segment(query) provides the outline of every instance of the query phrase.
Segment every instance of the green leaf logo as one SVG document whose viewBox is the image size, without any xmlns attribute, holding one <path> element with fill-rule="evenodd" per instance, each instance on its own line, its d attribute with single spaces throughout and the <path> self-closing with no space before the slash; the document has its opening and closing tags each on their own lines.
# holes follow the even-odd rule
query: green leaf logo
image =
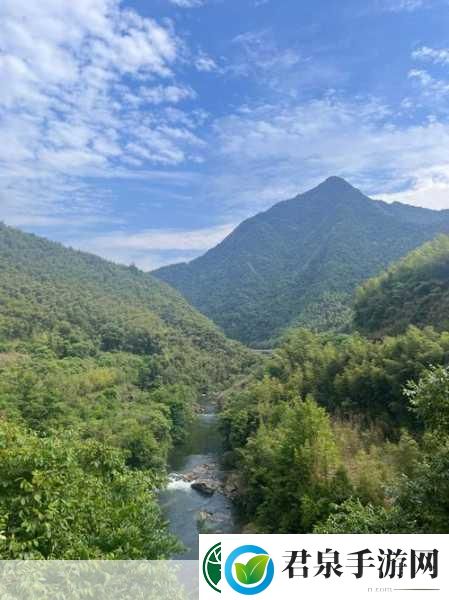
<svg viewBox="0 0 449 600">
<path fill-rule="evenodd" d="M 249 585 L 258 583 L 263 579 L 269 559 L 271 558 L 267 555 L 256 555 L 247 562 L 246 565 L 241 563 L 235 563 L 236 575 L 239 582 L 245 585 Z"/>
</svg>

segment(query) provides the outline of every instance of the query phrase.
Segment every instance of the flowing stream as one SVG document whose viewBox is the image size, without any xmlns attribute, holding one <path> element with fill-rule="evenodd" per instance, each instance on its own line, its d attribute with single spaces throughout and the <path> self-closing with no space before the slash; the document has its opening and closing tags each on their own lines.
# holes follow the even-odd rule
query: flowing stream
<svg viewBox="0 0 449 600">
<path fill-rule="evenodd" d="M 220 459 L 222 451 L 222 441 L 218 426 L 218 419 L 213 406 L 208 404 L 203 407 L 205 412 L 198 414 L 191 426 L 185 443 L 177 447 L 171 454 L 169 483 L 166 490 L 160 493 L 160 502 L 164 513 L 170 524 L 170 529 L 186 547 L 185 552 L 173 558 L 182 559 L 198 559 L 198 533 L 230 533 L 237 532 L 237 523 L 232 501 L 223 494 L 222 488 L 225 474 L 220 465 Z M 208 482 L 215 490 L 211 496 L 190 487 L 194 482 Z"/>
</svg>

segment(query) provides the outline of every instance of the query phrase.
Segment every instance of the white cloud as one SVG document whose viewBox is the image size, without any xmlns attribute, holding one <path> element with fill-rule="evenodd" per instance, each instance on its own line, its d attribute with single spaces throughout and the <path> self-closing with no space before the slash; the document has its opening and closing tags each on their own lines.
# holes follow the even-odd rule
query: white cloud
<svg viewBox="0 0 449 600">
<path fill-rule="evenodd" d="M 147 230 L 134 233 L 129 233 L 117 231 L 87 239 L 71 240 L 70 245 L 77 248 L 91 252 L 114 261 L 126 264 L 133 263 L 145 270 L 154 269 L 165 264 L 169 264 L 186 261 L 214 246 L 223 240 L 234 228 L 235 224 L 226 224 L 205 229 L 183 230 L 170 229 L 166 230 L 162 229 Z"/>
<path fill-rule="evenodd" d="M 198 71 L 203 72 L 209 72 L 218 70 L 219 68 L 217 64 L 214 59 L 205 53 L 206 52 L 201 51 L 198 55 L 195 60 L 195 66 Z"/>
<path fill-rule="evenodd" d="M 445 48 L 436 49 L 425 46 L 422 46 L 414 51 L 412 54 L 412 58 L 427 61 L 437 64 L 449 65 L 449 49 Z"/>
<path fill-rule="evenodd" d="M 347 76 L 331 59 L 324 59 L 305 55 L 297 46 L 291 46 L 280 43 L 271 28 L 262 30 L 248 31 L 238 35 L 233 40 L 234 52 L 223 71 L 237 77 L 243 77 L 252 78 L 257 85 L 266 88 L 264 92 L 278 97 L 282 96 L 297 97 L 312 89 L 322 90 L 340 84 Z"/>
<path fill-rule="evenodd" d="M 281 48 L 275 42 L 270 30 L 264 30 L 260 31 L 250 31 L 236 36 L 233 41 L 236 45 L 240 46 L 243 51 L 244 57 L 237 69 L 243 73 L 250 72 L 255 68 L 262 71 L 287 70 L 298 65 L 301 60 L 300 54 L 295 50 L 291 48 Z"/>
<path fill-rule="evenodd" d="M 436 106 L 442 113 L 447 112 L 447 98 L 449 94 L 449 80 L 433 76 L 428 70 L 415 68 L 410 70 L 408 76 L 412 80 L 418 85 L 428 105 Z M 436 49 L 425 46 L 421 46 L 412 53 L 412 59 L 426 62 L 435 65 L 449 66 L 449 49 Z"/>
<path fill-rule="evenodd" d="M 448 95 L 449 95 L 449 81 L 434 78 L 431 74 L 424 70 L 414 69 L 409 72 L 409 78 L 417 82 L 420 86 L 424 93 L 434 100 L 438 100 Z"/>
<path fill-rule="evenodd" d="M 257 208 L 261 209 L 283 198 L 291 197 L 317 183 L 329 175 L 341 175 L 371 194 L 392 193 L 402 189 L 410 190 L 407 199 L 414 203 L 432 204 L 430 197 L 425 201 L 422 191 L 424 184 L 429 189 L 438 176 L 443 182 L 449 170 L 449 123 L 433 119 L 417 124 L 398 125 L 396 117 L 385 105 L 375 99 L 346 101 L 333 96 L 329 97 L 300 104 L 268 105 L 243 109 L 215 123 L 216 138 L 215 145 L 218 149 L 220 169 L 215 178 L 215 198 L 221 201 L 228 199 L 229 210 L 234 211 L 239 207 L 247 214 Z M 449 194 L 445 206 L 449 209 Z"/>
<path fill-rule="evenodd" d="M 98 190 L 76 178 L 65 176 L 57 178 L 44 174 L 40 177 L 32 176 L 26 171 L 17 171 L 17 178 L 12 177 L 4 183 L 1 179 L 0 196 L 1 218 L 11 225 L 21 227 L 55 227 L 64 226 L 66 231 L 69 226 L 74 228 L 102 224 L 119 224 L 120 220 L 110 215 L 107 208 L 109 193 L 107 189 Z M 96 211 L 92 210 L 92 197 L 96 197 Z M 62 202 L 61 198 L 70 198 L 70 203 Z"/>
<path fill-rule="evenodd" d="M 174 85 L 164 86 L 160 85 L 153 88 L 141 88 L 139 97 L 143 100 L 153 104 L 162 104 L 166 103 L 175 104 L 187 99 L 192 99 L 196 98 L 196 94 L 190 87 Z"/>
<path fill-rule="evenodd" d="M 2 143 L 0 150 L 0 181 L 3 189 L 10 189 L 16 203 L 16 215 L 9 203 L 0 205 L 0 217 L 16 221 L 24 214 L 25 190 L 59 189 L 62 195 L 50 194 L 54 202 L 61 204 L 66 198 L 63 193 L 65 178 L 89 176 L 110 177 L 125 169 L 133 176 L 152 165 L 178 165 L 189 158 L 196 159 L 196 153 L 201 143 L 190 127 L 195 128 L 194 120 L 177 125 L 175 116 L 164 113 L 166 106 L 195 98 L 194 90 L 176 81 L 174 70 L 183 46 L 169 25 L 163 25 L 150 18 L 144 18 L 132 10 L 123 8 L 120 0 L 28 0 L 25 4 L 14 0 L 2 0 L 0 8 L 0 136 Z M 48 200 L 38 195 L 33 198 L 37 212 L 39 203 L 48 210 Z M 29 183 L 28 179 L 47 180 L 47 185 Z M 95 211 L 95 198 L 91 197 L 91 211 Z"/>
<path fill-rule="evenodd" d="M 414 11 L 418 9 L 430 7 L 434 0 L 377 0 L 378 6 L 380 9 L 391 12 L 400 12 L 404 11 L 409 12 Z"/>
<path fill-rule="evenodd" d="M 204 5 L 206 0 L 167 0 L 172 4 L 182 8 L 195 8 Z"/>
<path fill-rule="evenodd" d="M 383 194 L 381 199 L 391 202 L 396 201 L 417 206 L 423 206 L 437 210 L 445 209 L 449 209 L 449 164 L 446 163 L 423 169 L 421 169 L 416 173 L 411 188 L 394 193 Z"/>
<path fill-rule="evenodd" d="M 243 33 L 234 39 L 234 58 L 227 68 L 202 51 L 190 52 L 177 37 L 172 24 L 142 17 L 116 0 L 0 0 L 0 219 L 22 226 L 117 224 L 107 209 L 113 192 L 107 178 L 155 179 L 171 185 L 182 176 L 191 195 L 221 201 L 229 210 L 229 222 L 307 188 L 330 174 L 342 174 L 371 193 L 385 192 L 394 200 L 398 189 L 409 189 L 401 197 L 411 202 L 449 206 L 445 193 L 449 178 L 449 126 L 445 119 L 430 118 L 419 124 L 400 124 L 388 107 L 375 100 L 342 100 L 331 94 L 310 102 L 298 102 L 295 90 L 310 86 L 328 89 L 343 75 L 335 69 L 278 42 L 270 30 Z M 178 63 L 184 68 L 188 61 L 200 72 L 235 73 L 269 87 L 270 104 L 246 107 L 215 122 L 209 141 L 211 163 L 215 158 L 216 172 L 198 179 L 173 168 L 201 161 L 207 152 L 197 130 L 211 118 L 205 111 L 191 108 L 197 93 L 178 76 Z M 225 232 L 222 228 L 197 232 L 149 231 L 129 236 L 119 233 L 83 241 L 85 247 L 120 261 L 149 264 L 148 251 L 156 261 L 164 261 L 163 253 L 173 251 L 184 257 L 215 244 Z M 408 76 L 418 85 L 428 103 L 430 98 L 447 98 L 449 83 L 422 69 L 413 69 Z M 414 51 L 412 58 L 440 65 L 449 64 L 448 50 L 423 46 Z M 426 0 L 378 0 L 383 9 L 411 11 L 431 5 Z M 171 0 L 179 6 L 192 7 L 205 3 L 197 0 Z M 102 178 L 102 186 L 86 182 L 86 177 Z M 183 110 L 183 102 L 188 102 L 189 111 Z"/>
<path fill-rule="evenodd" d="M 187 250 L 198 251 L 203 250 L 222 241 L 232 230 L 236 225 L 226 224 L 210 228 L 189 230 L 167 229 L 161 229 L 147 230 L 132 234 L 121 232 L 112 232 L 102 236 L 98 236 L 89 243 L 93 246 L 110 247 L 116 249 L 125 249 L 146 251 L 155 250 L 170 250 L 183 251 Z"/>
</svg>

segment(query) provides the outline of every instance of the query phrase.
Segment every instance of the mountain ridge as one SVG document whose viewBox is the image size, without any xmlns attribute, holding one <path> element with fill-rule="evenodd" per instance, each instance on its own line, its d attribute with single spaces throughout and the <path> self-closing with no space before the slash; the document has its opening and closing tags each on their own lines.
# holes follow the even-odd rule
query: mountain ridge
<svg viewBox="0 0 449 600">
<path fill-rule="evenodd" d="M 0 223 L 0 343 L 14 344 L 43 336 L 50 339 L 59 337 L 61 329 L 71 329 L 78 341 L 72 344 L 69 355 L 92 356 L 105 351 L 125 351 L 144 356 L 152 356 L 155 364 L 154 370 L 163 381 L 183 381 L 199 389 L 210 379 L 218 384 L 226 379 L 227 357 L 231 364 L 243 349 L 225 337 L 212 322 L 189 305 L 181 294 L 166 284 L 133 267 L 118 265 L 92 254 L 75 250 L 33 234 L 25 233 Z M 211 362 L 209 352 L 212 348 L 224 359 L 222 367 L 215 359 Z"/>
<path fill-rule="evenodd" d="M 289 325 L 299 324 L 325 329 L 339 327 L 350 321 L 351 294 L 362 281 L 380 272 L 393 262 L 438 234 L 449 232 L 449 211 L 439 212 L 398 203 L 391 204 L 370 198 L 341 178 L 332 176 L 311 190 L 275 204 L 265 211 L 245 220 L 217 246 L 190 262 L 160 268 L 151 274 L 178 289 L 190 303 L 220 326 L 228 336 L 252 345 L 261 345 L 277 336 Z"/>
</svg>

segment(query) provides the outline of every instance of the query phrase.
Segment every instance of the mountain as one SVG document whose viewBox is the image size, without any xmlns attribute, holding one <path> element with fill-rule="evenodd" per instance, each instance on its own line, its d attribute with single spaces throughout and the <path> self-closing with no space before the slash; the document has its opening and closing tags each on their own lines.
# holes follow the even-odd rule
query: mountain
<svg viewBox="0 0 449 600">
<path fill-rule="evenodd" d="M 393 262 L 441 232 L 449 232 L 449 211 L 434 211 L 397 203 L 391 204 L 372 200 L 341 178 L 331 177 L 315 188 L 292 199 L 278 203 L 268 210 L 244 221 L 225 240 L 202 256 L 190 262 L 161 268 L 154 272 L 154 276 L 178 289 L 190 303 L 220 326 L 228 336 L 253 345 L 268 343 L 289 325 L 299 324 L 321 330 L 337 327 L 350 322 L 352 297 L 355 288 L 364 280 L 379 273 Z"/>
<path fill-rule="evenodd" d="M 440 331 L 449 331 L 449 236 L 441 235 L 434 240 L 425 244 L 394 265 L 387 271 L 363 284 L 357 292 L 355 306 L 355 325 L 363 333 L 378 337 L 402 333 L 410 324 L 422 327 L 431 326 Z"/>
<path fill-rule="evenodd" d="M 214 324 L 190 306 L 174 289 L 133 267 L 120 266 L 89 254 L 66 248 L 61 245 L 33 235 L 27 234 L 0 224 L 0 348 L 35 350 L 36 345 L 47 348 L 59 359 L 78 357 L 83 359 L 107 353 L 121 352 L 146 359 L 145 377 L 148 385 L 180 383 L 203 389 L 223 384 L 233 371 L 237 372 L 245 362 L 247 354 L 239 345 L 226 339 Z"/>
</svg>

